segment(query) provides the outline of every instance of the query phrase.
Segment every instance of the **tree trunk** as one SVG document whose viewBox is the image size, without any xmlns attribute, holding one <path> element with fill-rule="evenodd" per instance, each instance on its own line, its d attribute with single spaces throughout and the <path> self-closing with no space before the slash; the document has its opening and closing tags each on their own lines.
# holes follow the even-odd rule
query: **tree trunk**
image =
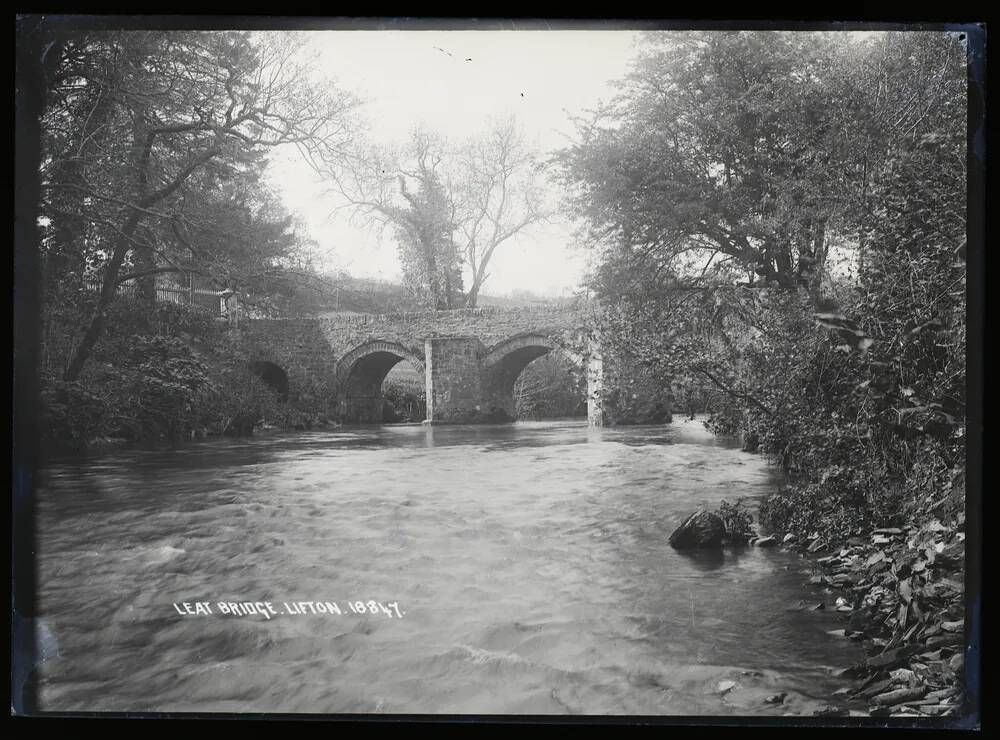
<svg viewBox="0 0 1000 740">
<path fill-rule="evenodd" d="M 825 221 L 820 220 L 815 222 L 812 234 L 813 240 L 813 255 L 815 262 L 813 266 L 813 272 L 811 276 L 810 287 L 811 292 L 817 296 L 819 295 L 822 285 L 822 279 L 825 268 L 827 253 L 827 247 L 825 239 Z"/>
<path fill-rule="evenodd" d="M 476 308 L 478 299 L 479 289 L 479 285 L 474 282 L 470 289 L 466 299 L 466 308 Z"/>
<path fill-rule="evenodd" d="M 133 261 L 137 272 L 148 273 L 136 280 L 136 297 L 150 305 L 154 304 L 156 297 L 156 277 L 152 271 L 157 267 L 155 259 L 148 249 L 133 249 Z"/>
<path fill-rule="evenodd" d="M 465 305 L 470 308 L 475 308 L 477 305 L 478 298 L 482 285 L 485 281 L 486 277 L 485 268 L 490 255 L 486 254 L 473 275 L 473 281 L 469 291 L 468 297 Z"/>
<path fill-rule="evenodd" d="M 127 220 L 116 242 L 112 258 L 104 274 L 103 284 L 97 305 L 79 345 L 75 349 L 63 376 L 64 381 L 72 382 L 78 379 L 86 362 L 102 333 L 107 318 L 107 314 L 116 292 L 116 284 L 120 269 L 129 250 L 131 239 L 137 228 L 141 217 L 139 211 L 134 211 Z"/>
<path fill-rule="evenodd" d="M 134 104 L 133 140 L 131 156 L 132 160 L 131 166 L 135 182 L 134 186 L 140 202 L 147 197 L 149 188 L 149 163 L 152 145 L 147 118 L 148 114 L 145 103 L 141 101 Z M 128 247 L 132 250 L 134 266 L 139 273 L 149 273 L 136 281 L 136 297 L 151 306 L 155 301 L 155 277 L 152 272 L 156 267 L 156 259 L 151 248 L 133 246 Z"/>
</svg>

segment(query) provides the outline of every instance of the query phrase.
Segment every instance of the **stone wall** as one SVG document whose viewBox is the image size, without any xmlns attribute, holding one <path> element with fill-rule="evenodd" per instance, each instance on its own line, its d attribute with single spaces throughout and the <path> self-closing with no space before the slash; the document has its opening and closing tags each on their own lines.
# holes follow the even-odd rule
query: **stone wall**
<svg viewBox="0 0 1000 740">
<path fill-rule="evenodd" d="M 459 309 L 447 311 L 431 311 L 388 314 L 360 314 L 338 313 L 322 315 L 317 320 L 330 346 L 341 356 L 365 342 L 380 341 L 395 342 L 405 347 L 415 355 L 422 357 L 424 353 L 424 340 L 436 337 L 476 337 L 487 349 L 516 335 L 529 332 L 558 333 L 579 329 L 590 325 L 586 309 L 542 305 L 528 307 Z"/>
<path fill-rule="evenodd" d="M 341 313 L 328 314 L 309 319 L 275 319 L 246 321 L 239 331 L 241 344 L 252 360 L 272 362 L 287 371 L 292 402 L 316 404 L 351 421 L 379 421 L 382 404 L 380 386 L 394 356 L 408 360 L 426 376 L 428 418 L 434 421 L 475 421 L 495 407 L 509 411 L 505 397 L 507 376 L 515 377 L 521 366 L 539 353 L 524 352 L 527 345 L 550 349 L 569 341 L 579 345 L 590 324 L 587 309 L 550 306 L 486 308 L 374 315 Z M 500 362 L 511 365 L 498 375 Z M 573 359 L 585 363 L 586 358 L 576 355 Z"/>
<path fill-rule="evenodd" d="M 333 410 L 331 403 L 336 393 L 336 359 L 317 322 L 311 319 L 246 320 L 236 331 L 240 346 L 252 361 L 270 362 L 285 370 L 288 377 L 289 398 L 291 402 L 325 411 Z"/>
</svg>

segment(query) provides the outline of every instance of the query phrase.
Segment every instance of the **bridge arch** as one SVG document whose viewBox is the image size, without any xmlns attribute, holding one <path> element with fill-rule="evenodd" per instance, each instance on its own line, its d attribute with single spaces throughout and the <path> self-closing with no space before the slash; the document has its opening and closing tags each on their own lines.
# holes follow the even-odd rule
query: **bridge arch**
<svg viewBox="0 0 1000 740">
<path fill-rule="evenodd" d="M 533 360 L 554 351 L 560 352 L 582 369 L 587 365 L 583 356 L 571 350 L 550 336 L 536 332 L 525 332 L 499 342 L 491 347 L 483 358 L 483 366 L 488 373 L 506 376 L 511 375 L 511 384 Z"/>
<path fill-rule="evenodd" d="M 526 332 L 508 338 L 492 346 L 487 352 L 483 359 L 483 367 L 488 368 L 498 368 L 502 365 L 508 365 L 512 367 L 520 366 L 522 370 L 533 360 L 553 350 L 560 351 L 576 364 L 583 367 L 586 361 L 583 356 L 569 349 L 549 335 L 536 332 Z"/>
<path fill-rule="evenodd" d="M 577 368 L 586 373 L 588 369 L 587 359 L 582 355 L 568 348 L 551 336 L 536 332 L 527 332 L 506 339 L 496 344 L 487 351 L 483 358 L 485 388 L 491 408 L 502 409 L 513 418 L 515 414 L 514 388 L 518 377 L 532 361 L 552 352 L 558 352 L 571 361 Z"/>
<path fill-rule="evenodd" d="M 392 368 L 402 361 L 408 361 L 421 375 L 425 372 L 423 360 L 417 353 L 399 343 L 380 340 L 370 340 L 352 349 L 344 355 L 338 363 L 336 372 L 340 388 L 339 404 L 342 417 L 349 422 L 366 423 L 382 421 L 385 400 L 382 391 L 383 382 Z"/>
<path fill-rule="evenodd" d="M 411 393 L 418 384 L 426 393 L 425 422 L 430 423 L 476 423 L 482 417 L 491 418 L 489 387 L 500 375 L 515 381 L 518 373 L 535 359 L 553 351 L 568 355 L 574 364 L 586 368 L 588 384 L 588 416 L 592 425 L 601 425 L 602 342 L 587 303 L 374 314 L 336 312 L 308 318 L 252 319 L 242 323 L 234 334 L 242 351 L 254 360 L 270 361 L 287 375 L 290 398 L 305 404 L 330 403 L 330 411 L 347 420 L 381 421 L 375 413 L 384 402 L 381 385 L 394 367 Z M 417 374 L 402 373 L 404 358 Z M 572 350 L 562 344 L 569 337 L 583 342 L 571 341 Z"/>
</svg>

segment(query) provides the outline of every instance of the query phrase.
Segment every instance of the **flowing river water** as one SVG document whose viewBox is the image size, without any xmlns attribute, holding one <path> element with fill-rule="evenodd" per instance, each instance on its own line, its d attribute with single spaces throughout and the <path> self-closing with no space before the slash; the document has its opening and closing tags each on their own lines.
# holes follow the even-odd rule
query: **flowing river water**
<svg viewBox="0 0 1000 740">
<path fill-rule="evenodd" d="M 831 597 L 807 585 L 808 562 L 792 552 L 753 548 L 687 555 L 668 546 L 667 536 L 693 509 L 767 494 L 780 483 L 776 470 L 691 420 L 658 427 L 592 428 L 576 421 L 473 427 L 386 426 L 202 442 L 169 449 L 121 450 L 48 466 L 39 492 L 38 557 L 44 660 L 37 688 L 42 710 L 464 714 L 765 715 L 806 714 L 833 702 L 846 681 L 834 673 L 861 658 L 856 644 L 830 633 L 842 625 L 831 609 L 803 609 Z M 276 614 L 223 614 L 218 603 L 269 602 Z M 375 614 L 351 608 L 358 602 L 380 602 Z M 782 704 L 767 704 L 768 695 L 788 694 Z"/>
</svg>

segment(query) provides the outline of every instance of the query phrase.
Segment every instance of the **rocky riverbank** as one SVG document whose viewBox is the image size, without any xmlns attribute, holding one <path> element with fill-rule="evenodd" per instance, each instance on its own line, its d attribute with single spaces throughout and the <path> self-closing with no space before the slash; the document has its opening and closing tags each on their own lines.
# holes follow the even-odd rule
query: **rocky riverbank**
<svg viewBox="0 0 1000 740">
<path fill-rule="evenodd" d="M 841 675 L 854 681 L 854 687 L 841 689 L 831 705 L 814 712 L 818 716 L 951 718 L 974 727 L 979 716 L 963 717 L 967 702 L 966 687 L 978 679 L 978 672 L 966 668 L 966 653 L 978 660 L 978 650 L 970 649 L 965 620 L 966 527 L 964 473 L 957 472 L 943 497 L 932 492 L 900 514 L 898 525 L 841 532 L 833 519 L 818 531 L 773 532 L 761 537 L 755 530 L 740 501 L 734 507 L 724 504 L 718 513 L 695 511 L 670 537 L 673 547 L 718 547 L 747 538 L 758 548 L 779 547 L 801 553 L 811 564 L 810 585 L 823 590 L 823 601 L 798 604 L 800 609 L 837 611 L 845 626 L 830 634 L 861 643 L 866 657 L 862 661 L 841 671 Z M 798 506 L 809 506 L 808 500 L 799 499 Z M 783 703 L 779 696 L 769 703 Z"/>
<path fill-rule="evenodd" d="M 846 639 L 862 641 L 867 658 L 841 673 L 856 681 L 854 688 L 842 690 L 844 700 L 868 703 L 868 717 L 958 717 L 964 704 L 966 636 L 964 586 L 965 543 L 964 512 L 948 523 L 930 515 L 915 525 L 874 530 L 866 535 L 858 533 L 835 545 L 815 533 L 800 539 L 793 534 L 756 540 L 759 547 L 776 544 L 813 556 L 817 573 L 810 578 L 811 584 L 823 587 L 828 599 L 804 608 L 834 609 L 844 617 L 844 629 L 837 632 Z M 846 708 L 832 706 L 816 713 L 823 716 L 859 716 Z"/>
</svg>

